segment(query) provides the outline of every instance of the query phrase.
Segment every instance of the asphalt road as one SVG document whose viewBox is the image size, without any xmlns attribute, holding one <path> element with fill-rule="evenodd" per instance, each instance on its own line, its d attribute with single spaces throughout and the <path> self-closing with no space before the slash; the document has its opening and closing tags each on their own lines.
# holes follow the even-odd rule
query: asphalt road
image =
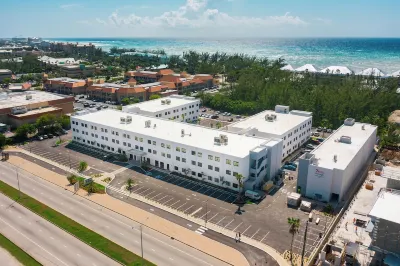
<svg viewBox="0 0 400 266">
<path fill-rule="evenodd" d="M 0 232 L 24 250 L 38 261 L 44 265 L 61 265 L 65 266 L 70 265 L 119 265 L 119 264 L 72 236 L 62 230 L 29 210 L 16 203 L 4 195 L 0 194 Z"/>
<path fill-rule="evenodd" d="M 141 253 L 140 242 L 140 224 L 113 212 L 102 208 L 98 205 L 82 198 L 77 195 L 73 196 L 72 193 L 22 170 L 19 170 L 19 179 L 22 192 L 27 194 L 91 229 L 137 254 Z M 143 227 L 143 235 L 144 257 L 158 265 L 227 265 L 226 263 L 185 245 L 166 236 L 145 227 Z M 8 163 L 4 162 L 0 164 L 0 178 L 12 186 L 17 187 L 16 171 L 14 166 Z"/>
</svg>

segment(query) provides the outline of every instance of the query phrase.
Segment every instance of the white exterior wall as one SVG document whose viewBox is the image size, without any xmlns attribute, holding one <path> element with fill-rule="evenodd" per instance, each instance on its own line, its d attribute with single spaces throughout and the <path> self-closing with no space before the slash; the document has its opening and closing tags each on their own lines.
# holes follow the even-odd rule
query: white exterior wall
<svg viewBox="0 0 400 266">
<path fill-rule="evenodd" d="M 234 186 L 237 182 L 234 173 L 239 173 L 243 175 L 245 181 L 249 176 L 249 155 L 243 158 L 239 158 L 227 155 L 176 143 L 164 140 L 160 138 L 149 138 L 148 136 L 122 130 L 118 130 L 98 124 L 85 121 L 80 121 L 79 116 L 75 117 L 71 117 L 73 133 L 73 140 L 79 142 L 99 148 L 103 145 L 111 147 L 110 151 L 106 148 L 107 151 L 118 153 L 118 149 L 126 152 L 129 158 L 130 150 L 135 149 L 135 146 L 142 147 L 146 155 L 143 155 L 144 158 L 150 158 L 150 165 L 155 165 L 155 161 L 164 162 L 164 169 L 167 169 L 167 164 L 169 164 L 169 170 L 182 173 L 182 168 L 189 168 L 196 173 L 195 177 L 189 173 L 189 176 L 217 185 L 237 190 Z M 224 180 L 230 183 L 221 185 L 221 182 L 216 182 L 216 178 L 220 179 L 221 175 Z M 201 172 L 205 173 L 203 177 L 198 177 L 197 174 Z M 215 161 L 216 156 L 221 158 L 219 162 Z M 107 132 L 102 132 L 100 128 L 107 129 Z M 227 158 L 231 161 L 230 165 L 226 163 Z M 124 139 L 123 134 L 127 134 L 131 138 L 125 137 Z M 94 145 L 87 142 L 89 141 L 95 141 Z M 219 167 L 219 172 L 215 171 L 215 167 Z M 118 136 L 111 132 L 118 131 Z M 88 127 L 82 127 L 82 123 L 86 124 Z M 180 157 L 180 161 L 175 160 L 177 156 Z M 170 149 L 166 148 L 168 144 L 172 147 Z M 186 149 L 186 153 L 182 152 L 182 148 Z M 182 162 L 182 158 L 186 158 L 186 162 Z M 192 161 L 196 161 L 196 165 L 192 165 Z M 238 162 L 238 166 L 234 166 L 234 162 Z M 213 156 L 211 161 L 208 157 L 210 155 Z M 178 146 L 181 150 L 180 152 L 176 150 Z M 212 171 L 207 167 L 212 165 Z M 193 150 L 197 155 L 192 155 Z M 143 142 L 140 142 L 140 138 L 143 138 Z M 165 152 L 165 158 L 161 155 Z M 230 174 L 227 174 L 226 170 L 230 171 Z M 170 154 L 171 159 L 166 156 Z M 270 168 L 275 168 L 279 166 L 273 166 Z M 80 125 L 75 125 L 76 121 Z M 165 144 L 163 148 L 161 142 Z M 151 149 L 151 154 L 147 149 Z M 203 155 L 199 157 L 199 152 Z M 175 166 L 180 169 L 175 170 Z M 208 180 L 210 175 L 212 180 Z M 150 139 L 151 144 L 147 143 Z M 152 153 L 155 149 L 156 154 Z M 134 137 L 138 138 L 137 142 Z M 111 142 L 114 138 L 115 142 Z M 155 145 L 152 144 L 155 140 Z M 200 167 L 198 163 L 202 164 Z M 103 135 L 104 139 L 101 138 Z"/>
<path fill-rule="evenodd" d="M 312 123 L 312 117 L 309 117 L 306 121 L 300 124 L 295 126 L 290 130 L 280 136 L 274 136 L 280 138 L 283 140 L 283 146 L 282 159 L 286 158 L 288 156 L 306 142 L 310 137 L 312 132 L 311 133 Z"/>
<path fill-rule="evenodd" d="M 358 152 L 344 170 L 333 168 L 328 168 L 320 167 L 310 164 L 308 168 L 307 184 L 306 189 L 306 196 L 310 198 L 314 198 L 317 193 L 322 196 L 321 201 L 331 201 L 332 192 L 339 195 L 339 200 L 342 200 L 357 177 L 362 167 L 364 167 L 372 152 L 376 141 L 376 128 L 375 131 L 368 139 Z M 317 168 L 319 172 L 316 172 Z"/>
</svg>

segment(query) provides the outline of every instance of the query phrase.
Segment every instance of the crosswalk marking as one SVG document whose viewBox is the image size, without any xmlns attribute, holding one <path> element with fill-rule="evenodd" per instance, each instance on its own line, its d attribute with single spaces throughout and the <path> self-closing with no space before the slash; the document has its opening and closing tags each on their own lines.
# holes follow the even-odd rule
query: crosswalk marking
<svg viewBox="0 0 400 266">
<path fill-rule="evenodd" d="M 195 232 L 201 235 L 205 233 L 205 232 L 209 229 L 202 226 L 198 228 Z"/>
</svg>

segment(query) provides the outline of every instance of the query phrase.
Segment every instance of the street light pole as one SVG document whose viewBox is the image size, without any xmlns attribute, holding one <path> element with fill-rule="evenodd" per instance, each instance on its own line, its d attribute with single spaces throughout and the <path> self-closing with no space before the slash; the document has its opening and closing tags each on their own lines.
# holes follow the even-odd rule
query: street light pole
<svg viewBox="0 0 400 266">
<path fill-rule="evenodd" d="M 306 224 L 306 226 L 304 234 L 303 246 L 302 250 L 301 261 L 301 266 L 305 265 L 304 264 L 304 258 L 306 243 L 307 237 L 307 233 L 309 221 L 307 221 Z"/>
<path fill-rule="evenodd" d="M 207 218 L 208 208 L 208 200 L 206 200 L 206 209 L 205 222 L 205 226 L 207 229 L 207 220 L 208 216 Z"/>
<path fill-rule="evenodd" d="M 141 261 L 142 266 L 143 266 L 144 257 L 143 250 L 143 244 L 142 229 L 142 225 L 140 225 L 140 230 L 141 244 L 141 251 L 142 263 Z"/>
<path fill-rule="evenodd" d="M 22 197 L 21 196 L 21 193 L 19 179 L 18 168 L 16 168 L 17 183 L 18 183 L 19 197 L 18 198 Z"/>
<path fill-rule="evenodd" d="M 71 164 L 70 153 L 68 151 L 69 164 L 70 170 L 71 168 Z"/>
</svg>

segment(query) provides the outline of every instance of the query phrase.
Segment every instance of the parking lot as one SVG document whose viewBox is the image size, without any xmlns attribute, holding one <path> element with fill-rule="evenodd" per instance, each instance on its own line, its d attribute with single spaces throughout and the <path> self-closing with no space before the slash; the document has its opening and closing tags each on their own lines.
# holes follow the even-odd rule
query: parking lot
<svg viewBox="0 0 400 266">
<path fill-rule="evenodd" d="M 122 168 L 124 164 L 117 164 L 106 160 L 103 153 L 98 150 L 71 143 L 58 146 L 54 146 L 56 138 L 40 141 L 35 141 L 23 146 L 24 149 L 64 165 L 76 168 L 80 161 L 86 161 L 91 168 L 84 173 L 88 175 L 105 172 L 109 173 L 114 172 L 116 176 L 109 186 L 107 191 L 109 195 L 121 199 L 128 194 L 125 188 L 127 179 L 132 177 L 135 182 L 134 187 L 131 192 L 145 197 L 189 215 L 202 219 L 205 223 L 213 223 L 223 228 L 231 230 L 271 246 L 282 253 L 290 249 L 291 238 L 287 217 L 296 217 L 301 219 L 301 226 L 293 245 L 293 252 L 301 254 L 305 225 L 308 218 L 308 213 L 287 207 L 286 200 L 287 194 L 295 190 L 297 173 L 290 172 L 294 180 L 285 180 L 283 186 L 276 189 L 262 201 L 257 204 L 245 204 L 238 213 L 238 206 L 233 203 L 237 196 L 235 192 L 198 181 L 178 176 L 156 169 L 145 171 L 139 167 L 127 168 Z M 307 236 L 305 257 L 309 256 L 313 248 L 318 244 L 319 234 L 330 222 L 331 218 L 316 213 L 315 218 L 320 217 L 320 225 L 310 224 Z M 201 235 L 205 231 L 198 228 L 188 227 Z M 147 205 L 148 211 L 154 211 L 154 207 Z M 322 206 L 316 207 L 322 211 Z"/>
</svg>

